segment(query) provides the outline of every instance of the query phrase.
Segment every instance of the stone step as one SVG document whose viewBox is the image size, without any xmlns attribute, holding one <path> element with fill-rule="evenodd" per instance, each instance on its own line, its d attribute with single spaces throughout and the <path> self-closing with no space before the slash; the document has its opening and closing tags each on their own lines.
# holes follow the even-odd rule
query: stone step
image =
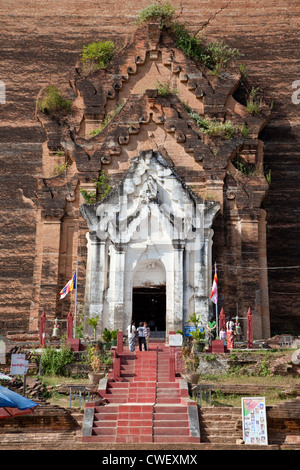
<svg viewBox="0 0 300 470">
<path fill-rule="evenodd" d="M 115 436 L 109 435 L 94 435 L 90 436 L 83 436 L 82 438 L 82 442 L 85 443 L 112 443 L 116 442 L 116 434 Z"/>
<path fill-rule="evenodd" d="M 128 389 L 120 388 L 114 388 L 112 389 L 107 389 L 105 396 L 109 396 L 112 395 L 117 396 L 121 396 L 128 395 L 129 391 Z"/>
<path fill-rule="evenodd" d="M 155 429 L 160 428 L 167 428 L 165 429 L 174 428 L 179 428 L 177 429 L 185 428 L 189 428 L 189 421 L 188 416 L 185 416 L 185 419 L 177 420 L 169 420 L 169 418 L 163 417 L 162 418 L 153 420 L 154 426 Z"/>
<path fill-rule="evenodd" d="M 157 383 L 157 389 L 162 388 L 178 388 L 179 390 L 179 386 L 178 382 L 172 382 L 166 381 L 168 382 L 163 382 Z"/>
<path fill-rule="evenodd" d="M 127 390 L 129 386 L 128 383 L 122 382 L 108 382 L 107 385 L 108 388 L 127 388 Z"/>
<path fill-rule="evenodd" d="M 108 428 L 108 427 L 112 428 L 116 428 L 117 426 L 117 418 L 114 420 L 105 420 L 107 419 L 102 420 L 98 420 L 94 421 L 93 426 L 97 428 L 102 427 Z"/>
<path fill-rule="evenodd" d="M 165 435 L 155 435 L 157 436 L 153 436 L 153 443 L 164 443 L 175 444 L 177 443 L 182 444 L 186 443 L 191 444 L 193 443 L 198 444 L 200 443 L 200 439 L 199 437 L 187 436 Z"/>
<path fill-rule="evenodd" d="M 156 436 L 160 435 L 167 436 L 189 436 L 190 432 L 188 427 L 158 427 L 154 426 L 153 431 L 153 435 Z"/>
<path fill-rule="evenodd" d="M 159 413 L 168 413 L 175 414 L 185 412 L 187 413 L 187 407 L 184 405 L 178 406 L 180 405 L 171 406 L 173 405 L 161 404 L 162 405 L 156 404 L 154 407 L 154 414 Z"/>
<path fill-rule="evenodd" d="M 178 413 L 174 414 L 170 413 L 154 413 L 153 416 L 153 421 L 159 421 L 168 420 L 168 422 L 170 422 L 174 420 L 175 422 L 179 421 L 183 421 L 188 420 L 188 416 L 186 412 L 181 412 L 183 413 Z"/>
<path fill-rule="evenodd" d="M 158 404 L 180 404 L 181 402 L 181 398 L 165 398 L 157 397 L 156 402 Z"/>
<path fill-rule="evenodd" d="M 153 442 L 152 435 L 151 436 L 145 435 L 117 435 L 115 439 L 115 442 L 118 443 L 137 444 L 144 444 L 151 443 Z"/>
<path fill-rule="evenodd" d="M 92 430 L 92 435 L 96 435 L 111 436 L 116 435 L 116 426 L 114 427 L 93 427 Z"/>
</svg>

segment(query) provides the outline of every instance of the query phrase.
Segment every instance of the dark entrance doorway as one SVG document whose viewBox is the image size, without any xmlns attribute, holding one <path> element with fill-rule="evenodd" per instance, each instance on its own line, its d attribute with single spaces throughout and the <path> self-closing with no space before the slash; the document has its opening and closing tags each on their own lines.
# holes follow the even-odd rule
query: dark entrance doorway
<svg viewBox="0 0 300 470">
<path fill-rule="evenodd" d="M 134 320 L 137 327 L 140 321 L 146 321 L 152 331 L 166 331 L 166 290 L 165 286 L 146 288 L 145 287 L 133 288 L 132 322 Z"/>
</svg>

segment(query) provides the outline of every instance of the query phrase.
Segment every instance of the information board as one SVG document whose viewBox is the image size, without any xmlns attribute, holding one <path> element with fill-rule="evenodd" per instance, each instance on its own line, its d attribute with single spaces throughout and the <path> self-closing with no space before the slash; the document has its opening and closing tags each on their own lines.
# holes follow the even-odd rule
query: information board
<svg viewBox="0 0 300 470">
<path fill-rule="evenodd" d="M 184 326 L 184 335 L 186 336 L 190 336 L 188 337 L 192 336 L 191 333 L 192 332 L 196 332 L 197 330 L 197 329 L 201 332 L 203 332 L 204 328 L 202 327 L 197 328 L 194 326 L 186 326 L 188 325 Z"/>
<path fill-rule="evenodd" d="M 182 335 L 180 334 L 170 334 L 169 337 L 169 346 L 182 346 Z"/>
<path fill-rule="evenodd" d="M 267 432 L 267 423 L 266 414 L 265 397 L 242 397 L 242 411 L 243 433 L 243 439 L 246 445 L 247 444 L 264 445 L 268 445 Z"/>
<path fill-rule="evenodd" d="M 11 364 L 10 375 L 25 375 L 27 372 L 28 366 L 28 362 L 25 358 L 25 354 L 12 354 L 11 357 Z"/>
</svg>

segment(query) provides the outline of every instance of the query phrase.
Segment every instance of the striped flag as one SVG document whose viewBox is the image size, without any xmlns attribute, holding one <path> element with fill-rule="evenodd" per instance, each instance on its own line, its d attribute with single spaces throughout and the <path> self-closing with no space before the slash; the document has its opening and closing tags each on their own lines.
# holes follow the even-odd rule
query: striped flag
<svg viewBox="0 0 300 470">
<path fill-rule="evenodd" d="M 63 289 L 60 292 L 60 300 L 61 300 L 70 292 L 74 289 L 76 289 L 76 278 L 77 272 L 76 270 L 73 276 Z"/>
<path fill-rule="evenodd" d="M 217 272 L 217 268 L 215 268 L 215 272 L 214 277 L 212 289 L 210 297 L 210 299 L 213 303 L 217 304 L 218 300 L 218 283 Z"/>
</svg>

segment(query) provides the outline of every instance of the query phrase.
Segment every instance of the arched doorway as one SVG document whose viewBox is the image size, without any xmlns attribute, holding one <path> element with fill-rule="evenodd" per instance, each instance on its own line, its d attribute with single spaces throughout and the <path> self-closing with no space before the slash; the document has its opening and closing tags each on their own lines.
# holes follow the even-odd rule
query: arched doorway
<svg viewBox="0 0 300 470">
<path fill-rule="evenodd" d="M 162 262 L 157 259 L 142 259 L 138 264 L 134 272 L 132 294 L 132 321 L 135 321 L 136 325 L 145 321 L 149 324 L 152 333 L 154 331 L 156 336 L 165 336 L 166 326 L 166 273 Z"/>
<path fill-rule="evenodd" d="M 133 288 L 132 303 L 132 320 L 138 325 L 140 321 L 147 321 L 152 333 L 153 332 L 161 332 L 161 336 L 165 334 L 166 328 L 166 286 L 153 286 L 151 287 L 139 287 Z M 159 333 L 155 333 L 156 336 L 159 336 Z"/>
</svg>

